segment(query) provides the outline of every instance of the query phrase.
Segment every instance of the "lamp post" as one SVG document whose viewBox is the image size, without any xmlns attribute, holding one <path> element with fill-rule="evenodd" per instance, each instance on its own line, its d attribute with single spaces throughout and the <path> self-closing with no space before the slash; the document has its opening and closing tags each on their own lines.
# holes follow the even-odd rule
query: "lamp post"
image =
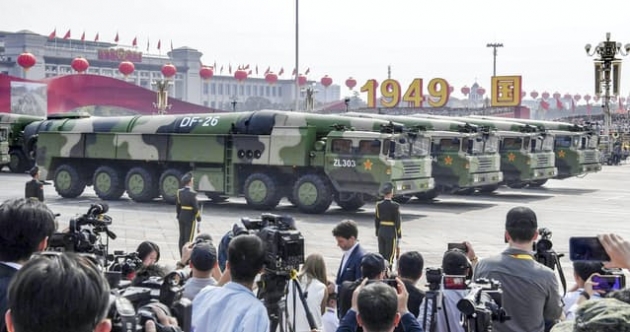
<svg viewBox="0 0 630 332">
<path fill-rule="evenodd" d="M 598 97 L 603 93 L 604 95 L 602 109 L 604 116 L 604 134 L 608 139 L 607 153 L 612 152 L 612 141 L 610 140 L 611 118 L 610 106 L 611 94 L 611 87 L 613 95 L 619 95 L 621 70 L 621 59 L 615 57 L 618 55 L 625 56 L 630 52 L 630 44 L 626 44 L 624 50 L 621 43 L 610 40 L 610 32 L 606 32 L 606 41 L 601 41 L 593 50 L 591 44 L 585 45 L 585 50 L 588 56 L 594 56 L 596 53 L 599 57 L 594 59 L 595 73 L 595 93 Z"/>
<path fill-rule="evenodd" d="M 166 114 L 168 109 L 169 109 L 173 106 L 168 103 L 168 93 L 169 87 L 174 84 L 169 80 L 162 79 L 162 80 L 153 81 L 151 84 L 156 86 L 157 91 L 156 96 L 157 94 L 157 101 L 153 103 L 154 108 L 157 108 L 157 115 L 162 115 Z"/>
<path fill-rule="evenodd" d="M 299 98 L 300 94 L 299 75 L 299 6 L 298 4 L 299 0 L 295 0 L 295 66 L 296 70 L 295 75 L 295 107 L 294 111 L 299 111 Z"/>
<path fill-rule="evenodd" d="M 496 64 L 497 52 L 497 48 L 499 48 L 505 46 L 501 43 L 489 43 L 488 42 L 487 47 L 492 47 L 493 49 L 493 76 L 496 76 Z"/>
</svg>

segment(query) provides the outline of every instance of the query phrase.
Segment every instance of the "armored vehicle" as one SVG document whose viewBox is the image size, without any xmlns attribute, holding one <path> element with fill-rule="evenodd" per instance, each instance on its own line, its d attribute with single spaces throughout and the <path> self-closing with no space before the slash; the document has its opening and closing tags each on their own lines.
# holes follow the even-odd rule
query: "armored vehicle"
<svg viewBox="0 0 630 332">
<path fill-rule="evenodd" d="M 36 116 L 8 113 L 0 113 L 0 126 L 1 130 L 7 130 L 6 143 L 8 150 L 7 152 L 2 143 L 0 143 L 0 168 L 8 164 L 10 170 L 15 173 L 23 173 L 34 165 L 34 160 L 24 151 L 33 142 L 27 142 L 23 136 L 24 128 L 30 123 L 43 120 L 45 118 Z"/>
</svg>

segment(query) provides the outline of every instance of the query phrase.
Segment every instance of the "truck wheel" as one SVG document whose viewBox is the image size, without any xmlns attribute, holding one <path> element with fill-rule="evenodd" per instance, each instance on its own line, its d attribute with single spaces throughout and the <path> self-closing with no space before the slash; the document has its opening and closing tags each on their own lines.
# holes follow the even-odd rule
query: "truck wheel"
<svg viewBox="0 0 630 332">
<path fill-rule="evenodd" d="M 348 193 L 344 195 L 337 193 L 334 198 L 335 203 L 345 211 L 356 211 L 366 204 L 361 193 Z"/>
<path fill-rule="evenodd" d="M 412 198 L 414 196 L 410 195 L 399 195 L 393 197 L 392 200 L 400 204 L 405 204 L 409 202 Z"/>
<path fill-rule="evenodd" d="M 9 168 L 11 172 L 16 173 L 23 173 L 27 170 L 28 164 L 25 154 L 20 150 L 14 150 L 10 152 L 10 157 Z"/>
<path fill-rule="evenodd" d="M 124 175 L 120 171 L 108 166 L 99 166 L 96 170 L 92 179 L 94 190 L 98 197 L 104 200 L 116 200 L 121 197 L 125 190 L 123 179 Z"/>
<path fill-rule="evenodd" d="M 486 185 L 488 186 L 483 186 L 479 188 L 479 192 L 482 193 L 491 193 L 495 191 L 499 188 L 499 185 Z"/>
<path fill-rule="evenodd" d="M 159 191 L 157 182 L 153 174 L 149 171 L 142 167 L 135 167 L 130 169 L 125 178 L 125 186 L 128 196 L 135 201 L 140 202 L 147 202 L 158 196 Z"/>
<path fill-rule="evenodd" d="M 61 196 L 65 198 L 75 198 L 81 195 L 85 189 L 86 183 L 83 177 L 79 173 L 77 169 L 73 166 L 68 164 L 63 164 L 55 170 L 53 180 L 54 178 L 54 186 L 57 193 Z"/>
<path fill-rule="evenodd" d="M 527 186 L 528 183 L 526 182 L 514 182 L 513 183 L 509 183 L 506 185 L 510 188 L 515 189 L 521 189 Z"/>
<path fill-rule="evenodd" d="M 279 204 L 281 197 L 278 186 L 272 177 L 263 173 L 252 173 L 246 180 L 244 186 L 244 194 L 248 205 L 252 206 L 254 209 L 265 210 L 273 209 Z"/>
<path fill-rule="evenodd" d="M 529 183 L 529 187 L 538 188 L 542 186 L 547 183 L 548 179 L 544 179 L 540 180 L 534 180 Z"/>
<path fill-rule="evenodd" d="M 329 207 L 333 199 L 333 195 L 331 187 L 328 183 L 327 180 L 316 174 L 307 174 L 300 177 L 295 184 L 293 188 L 293 195 L 296 200 L 296 205 L 301 212 L 313 214 L 317 214 L 325 212 Z"/>
<path fill-rule="evenodd" d="M 439 194 L 438 190 L 434 189 L 431 189 L 431 190 L 421 193 L 415 195 L 418 199 L 423 200 L 431 200 L 436 198 Z"/>
<path fill-rule="evenodd" d="M 181 181 L 183 174 L 182 172 L 176 169 L 168 169 L 160 175 L 159 184 L 159 191 L 161 196 L 164 201 L 170 204 L 175 204 L 177 199 L 177 192 L 181 187 Z"/>
</svg>

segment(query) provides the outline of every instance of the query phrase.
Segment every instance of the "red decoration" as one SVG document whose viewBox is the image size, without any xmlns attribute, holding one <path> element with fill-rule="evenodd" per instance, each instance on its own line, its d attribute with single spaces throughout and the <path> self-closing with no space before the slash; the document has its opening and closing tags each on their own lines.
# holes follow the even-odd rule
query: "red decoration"
<svg viewBox="0 0 630 332">
<path fill-rule="evenodd" d="M 332 78 L 327 75 L 326 74 L 323 78 L 322 76 L 320 83 L 326 88 L 330 86 L 333 82 Z"/>
<path fill-rule="evenodd" d="M 466 97 L 470 92 L 470 88 L 466 86 L 462 87 L 461 89 L 462 95 L 463 93 Z"/>
<path fill-rule="evenodd" d="M 241 83 L 247 79 L 248 75 L 247 71 L 246 71 L 242 69 L 237 69 L 234 74 L 234 78 Z"/>
<path fill-rule="evenodd" d="M 133 63 L 129 61 L 124 61 L 119 64 L 119 70 L 125 77 L 133 73 L 135 69 L 135 67 Z"/>
<path fill-rule="evenodd" d="M 345 81 L 346 86 L 351 90 L 356 86 L 357 82 L 354 78 L 350 77 Z"/>
<path fill-rule="evenodd" d="M 306 85 L 307 81 L 307 77 L 301 74 L 298 77 L 298 84 L 299 86 L 303 86 Z"/>
<path fill-rule="evenodd" d="M 549 93 L 545 91 L 546 92 L 541 93 L 543 94 L 541 95 L 543 99 L 548 99 L 550 95 Z"/>
<path fill-rule="evenodd" d="M 554 100 L 555 99 L 559 99 L 561 95 L 559 92 L 555 92 L 553 95 Z"/>
<path fill-rule="evenodd" d="M 577 94 L 573 96 L 574 100 L 577 102 L 581 100 L 581 95 L 579 94 Z"/>
<path fill-rule="evenodd" d="M 25 53 L 20 54 L 17 59 L 17 63 L 26 71 L 27 71 L 36 64 L 36 58 L 33 54 L 28 52 L 23 52 Z"/>
<path fill-rule="evenodd" d="M 584 99 L 587 103 L 591 100 L 591 96 L 588 94 L 587 93 L 584 97 Z"/>
<path fill-rule="evenodd" d="M 485 89 L 481 87 L 477 88 L 477 94 L 481 96 L 483 96 L 485 93 Z"/>
<path fill-rule="evenodd" d="M 172 77 L 176 75 L 177 70 L 175 66 L 169 63 L 162 66 L 161 71 L 164 77 L 168 78 L 167 79 Z"/>
<path fill-rule="evenodd" d="M 203 66 L 200 70 L 199 74 L 202 79 L 207 81 L 211 79 L 212 78 L 214 74 L 213 69 L 212 67 Z"/>
<path fill-rule="evenodd" d="M 538 96 L 539 95 L 537 91 L 533 90 L 535 91 L 530 92 L 530 95 L 532 99 L 536 99 Z"/>
<path fill-rule="evenodd" d="M 270 72 L 265 75 L 265 80 L 268 84 L 272 85 L 276 83 L 278 80 L 278 75 L 272 72 Z"/>
<path fill-rule="evenodd" d="M 71 65 L 72 68 L 79 73 L 83 73 L 84 72 L 89 68 L 89 63 L 85 58 L 81 57 L 77 57 L 72 60 Z"/>
</svg>

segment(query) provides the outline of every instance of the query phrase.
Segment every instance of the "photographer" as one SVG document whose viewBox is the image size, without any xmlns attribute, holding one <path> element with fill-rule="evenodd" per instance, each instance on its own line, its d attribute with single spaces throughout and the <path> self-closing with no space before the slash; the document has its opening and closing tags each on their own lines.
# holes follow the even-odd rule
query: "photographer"
<svg viewBox="0 0 630 332">
<path fill-rule="evenodd" d="M 416 317 L 418 317 L 420 304 L 421 304 L 425 296 L 425 292 L 415 286 L 421 277 L 424 266 L 424 261 L 422 255 L 416 251 L 408 251 L 399 256 L 397 267 L 398 277 L 402 280 L 409 295 L 407 306 L 409 311 Z M 396 332 L 403 331 L 402 325 L 398 325 L 395 330 Z"/>
<path fill-rule="evenodd" d="M 235 331 L 268 332 L 270 326 L 267 310 L 263 304 L 252 291 L 255 278 L 263 269 L 265 258 L 265 248 L 261 239 L 255 235 L 243 235 L 234 238 L 229 244 L 227 268 L 231 276 L 231 281 L 221 287 L 208 286 L 198 293 L 193 302 L 192 327 L 197 332 L 214 332 Z"/>
<path fill-rule="evenodd" d="M 0 312 L 6 312 L 7 306 L 7 289 L 12 278 L 27 261 L 33 253 L 40 251 L 47 247 L 47 241 L 55 229 L 55 215 L 45 204 L 33 199 L 10 199 L 0 204 Z M 6 331 L 4 315 L 0 315 L 0 331 Z"/>
<path fill-rule="evenodd" d="M 576 303 L 578 299 L 585 290 L 585 284 L 593 274 L 605 274 L 602 263 L 600 262 L 577 261 L 573 262 L 574 276 L 576 284 L 573 290 L 567 293 L 564 298 L 564 312 L 567 319 L 573 319 L 575 311 L 577 307 Z M 599 297 L 599 293 L 592 293 L 587 296 L 593 295 L 595 297 Z"/>
<path fill-rule="evenodd" d="M 501 255 L 484 259 L 475 266 L 474 279 L 483 278 L 498 280 L 502 285 L 504 301 L 504 307 L 511 319 L 504 322 L 497 322 L 493 323 L 493 329 L 500 332 L 515 331 L 542 332 L 545 328 L 545 321 L 554 321 L 560 318 L 562 314 L 562 301 L 560 296 L 558 282 L 552 270 L 535 260 L 532 252 L 533 244 L 538 238 L 538 227 L 536 213 L 527 207 L 516 207 L 507 212 L 504 237 L 509 246 Z"/>
<path fill-rule="evenodd" d="M 360 268 L 362 279 L 354 281 L 344 281 L 339 289 L 338 304 L 339 309 L 337 314 L 340 319 L 344 316 L 351 307 L 352 295 L 354 291 L 361 283 L 364 278 L 372 281 L 376 280 L 376 281 L 384 279 L 386 275 L 387 268 L 385 259 L 379 253 L 366 253 L 361 260 Z"/>
<path fill-rule="evenodd" d="M 217 284 L 217 282 L 212 276 L 213 270 L 218 269 L 217 258 L 217 254 L 216 250 L 211 242 L 199 242 L 193 248 L 190 257 L 190 267 L 192 271 L 192 276 L 185 283 L 183 297 L 193 300 L 198 293 L 206 286 L 213 286 Z"/>
</svg>

